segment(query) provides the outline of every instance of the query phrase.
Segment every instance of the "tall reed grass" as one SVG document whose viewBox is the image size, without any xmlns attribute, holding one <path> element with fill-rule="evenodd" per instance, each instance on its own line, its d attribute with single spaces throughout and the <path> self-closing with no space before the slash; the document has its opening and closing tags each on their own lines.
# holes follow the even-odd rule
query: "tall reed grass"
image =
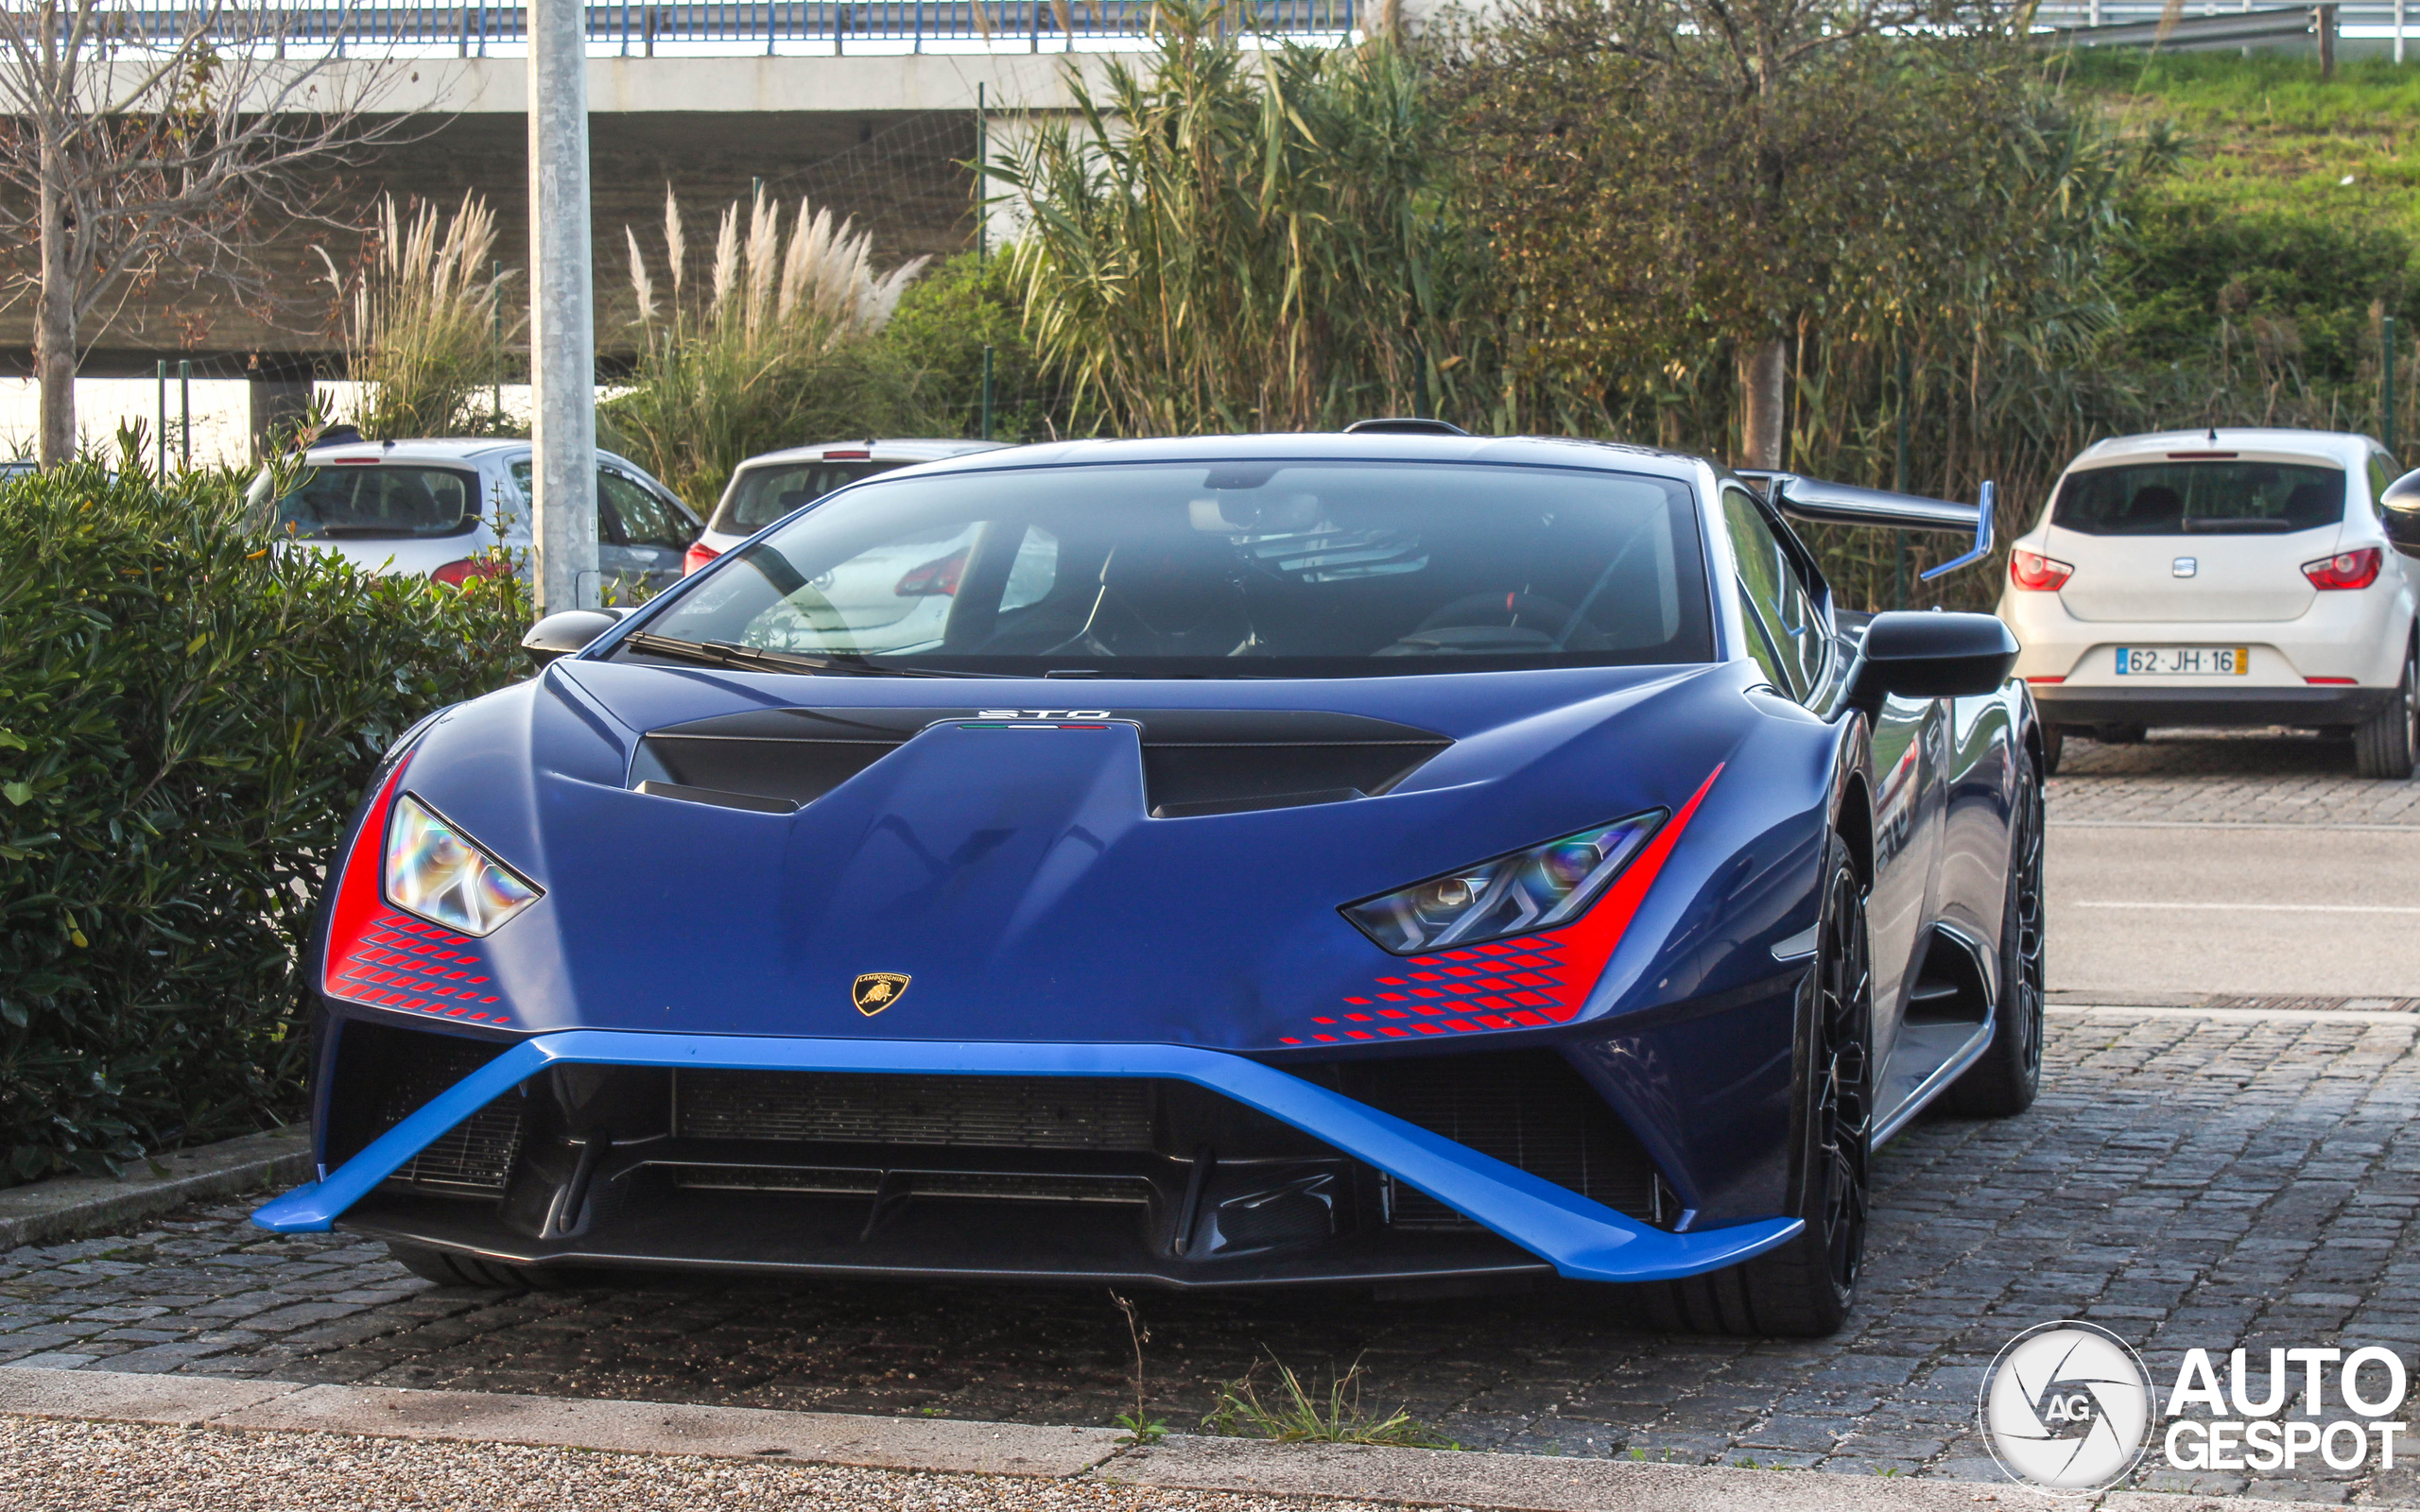
<svg viewBox="0 0 2420 1512">
<path fill-rule="evenodd" d="M 1114 60 L 1098 94 L 1074 77 L 1075 114 L 1046 122 L 987 171 L 1010 187 L 1027 224 L 1012 251 L 1026 303 L 1028 331 L 1044 359 L 1076 385 L 1080 417 L 1089 409 L 1112 430 L 1133 434 L 1303 429 L 1423 408 L 1468 369 L 1457 302 L 1461 260 L 1476 249 L 1437 227 L 1440 124 L 1425 107 L 1414 60 L 1390 44 L 1329 50 L 1282 43 L 1247 50 L 1237 41 L 1249 9 L 1172 0 L 1154 9 L 1157 50 L 1144 68 Z"/>
<path fill-rule="evenodd" d="M 872 235 L 802 199 L 792 214 L 763 193 L 725 207 L 710 246 L 693 249 L 683 208 L 668 188 L 656 247 L 644 247 L 637 229 L 625 226 L 637 350 L 625 390 L 599 406 L 600 429 L 606 438 L 696 505 L 710 506 L 737 463 L 757 453 L 847 434 L 927 432 L 951 421 L 925 393 L 920 375 L 872 342 L 927 260 L 920 257 L 878 272 Z"/>
<path fill-rule="evenodd" d="M 391 195 L 383 198 L 370 246 L 360 266 L 349 277 L 319 248 L 337 301 L 351 376 L 365 386 L 352 420 L 366 435 L 381 439 L 502 433 L 508 423 L 491 401 L 527 316 L 506 308 L 502 293 L 515 275 L 495 263 L 495 215 L 476 192 L 468 192 L 450 216 L 429 203 L 415 203 L 406 214 Z"/>
</svg>

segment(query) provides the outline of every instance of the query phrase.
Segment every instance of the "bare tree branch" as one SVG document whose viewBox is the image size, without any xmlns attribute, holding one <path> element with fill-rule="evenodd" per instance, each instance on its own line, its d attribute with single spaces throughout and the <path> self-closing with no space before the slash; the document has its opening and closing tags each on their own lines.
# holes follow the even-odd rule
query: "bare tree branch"
<svg viewBox="0 0 2420 1512">
<path fill-rule="evenodd" d="M 256 297 L 268 287 L 254 257 L 283 229 L 330 218 L 333 172 L 415 132 L 414 117 L 385 106 L 395 70 L 385 59 L 339 56 L 335 38 L 299 35 L 300 13 L 274 0 L 199 0 L 162 35 L 138 28 L 130 0 L 8 0 L 0 5 L 0 234 L 10 255 L 0 266 L 0 293 L 35 299 L 37 369 L 42 387 L 41 457 L 46 466 L 72 455 L 77 441 L 73 382 L 78 360 L 133 290 L 162 283 L 218 283 Z"/>
</svg>

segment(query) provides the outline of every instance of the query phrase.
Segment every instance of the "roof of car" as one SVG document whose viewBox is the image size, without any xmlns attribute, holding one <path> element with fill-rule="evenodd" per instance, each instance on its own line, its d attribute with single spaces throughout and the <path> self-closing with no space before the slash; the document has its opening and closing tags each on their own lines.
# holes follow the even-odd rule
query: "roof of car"
<svg viewBox="0 0 2420 1512">
<path fill-rule="evenodd" d="M 510 450 L 527 450 L 532 443 L 527 439 L 508 438 L 439 438 L 396 439 L 391 441 L 344 440 L 311 446 L 305 460 L 319 462 L 340 457 L 376 456 L 383 461 L 463 461 Z"/>
<path fill-rule="evenodd" d="M 925 465 L 920 473 L 1065 465 L 1171 462 L 1236 458 L 1270 460 L 1322 459 L 1452 462 L 1597 468 L 1691 479 L 1705 463 L 1697 456 L 1626 444 L 1566 438 L 1453 436 L 1392 433 L 1268 433 L 1252 435 L 1049 442 L 1018 447 L 1006 452 L 956 457 Z"/>
<path fill-rule="evenodd" d="M 827 452 L 862 452 L 872 460 L 928 461 L 974 453 L 1007 449 L 1009 443 L 960 438 L 877 438 L 838 439 L 767 453 L 749 457 L 740 464 L 742 469 L 762 464 L 822 460 Z"/>
<path fill-rule="evenodd" d="M 2241 451 L 2325 455 L 2358 465 L 2371 453 L 2381 449 L 2374 439 L 2360 434 L 2276 427 L 2204 427 L 2110 438 L 2094 443 L 2076 458 L 2072 466 L 2083 466 L 2132 457 L 2193 452 Z"/>
<path fill-rule="evenodd" d="M 401 438 L 393 441 L 346 440 L 310 447 L 304 460 L 314 466 L 348 461 L 393 463 L 458 463 L 488 459 L 511 454 L 530 452 L 533 442 L 525 438 Z M 619 455 L 599 447 L 596 456 L 627 466 L 636 466 Z"/>
</svg>

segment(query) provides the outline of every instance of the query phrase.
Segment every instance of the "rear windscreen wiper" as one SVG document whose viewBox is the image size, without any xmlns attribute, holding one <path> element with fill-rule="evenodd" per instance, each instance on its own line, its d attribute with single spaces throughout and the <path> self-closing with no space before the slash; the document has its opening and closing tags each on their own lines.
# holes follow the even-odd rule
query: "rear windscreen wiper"
<svg viewBox="0 0 2420 1512">
<path fill-rule="evenodd" d="M 2181 523 L 2186 533 L 2231 534 L 2236 533 L 2290 533 L 2313 527 L 2291 520 L 2273 517 L 2188 517 Z"/>
<path fill-rule="evenodd" d="M 722 642 L 699 642 L 633 630 L 618 644 L 641 652 L 737 670 L 864 676 L 958 679 L 995 679 L 1014 676 L 1011 674 L 886 666 L 854 654 L 821 655 L 777 652 Z"/>
</svg>

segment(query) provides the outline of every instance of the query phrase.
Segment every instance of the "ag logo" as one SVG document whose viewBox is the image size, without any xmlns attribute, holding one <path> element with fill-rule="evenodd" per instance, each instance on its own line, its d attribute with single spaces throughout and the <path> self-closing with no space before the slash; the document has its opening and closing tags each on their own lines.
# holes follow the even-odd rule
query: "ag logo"
<svg viewBox="0 0 2420 1512">
<path fill-rule="evenodd" d="M 2061 1321 L 2027 1330 L 2005 1347 L 1985 1377 L 1979 1404 L 1979 1423 L 1999 1465 L 2014 1478 L 2057 1490 L 2100 1490 L 2117 1483 L 2133 1469 L 2146 1448 L 2151 1399 L 2149 1379 L 2133 1349 L 2106 1331 L 2083 1322 Z"/>
<path fill-rule="evenodd" d="M 896 1003 L 909 985 L 911 978 L 905 974 L 890 972 L 871 972 L 857 976 L 853 985 L 851 995 L 853 1004 L 862 1015 L 872 1017 Z"/>
</svg>

